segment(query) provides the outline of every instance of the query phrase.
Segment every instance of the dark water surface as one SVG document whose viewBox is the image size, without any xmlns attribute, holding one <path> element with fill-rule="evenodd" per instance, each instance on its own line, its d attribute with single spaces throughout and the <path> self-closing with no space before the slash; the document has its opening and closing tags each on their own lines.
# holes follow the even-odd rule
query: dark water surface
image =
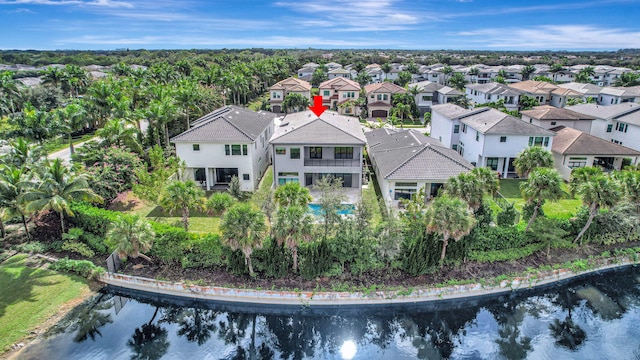
<svg viewBox="0 0 640 360">
<path fill-rule="evenodd" d="M 322 307 L 243 305 L 217 302 L 195 301 L 112 288 L 108 288 L 93 300 L 78 307 L 64 320 L 46 334 L 42 340 L 24 350 L 18 359 L 337 359 L 582 359 L 640 359 L 640 267 L 629 267 L 587 276 L 535 290 L 520 291 L 505 295 L 407 305 Z"/>
</svg>

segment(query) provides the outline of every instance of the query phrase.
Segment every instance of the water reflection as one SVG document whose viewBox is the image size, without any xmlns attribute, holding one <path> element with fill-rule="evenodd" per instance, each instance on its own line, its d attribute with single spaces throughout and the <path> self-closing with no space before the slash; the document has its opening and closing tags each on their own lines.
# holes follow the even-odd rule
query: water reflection
<svg viewBox="0 0 640 360">
<path fill-rule="evenodd" d="M 400 306 L 346 307 L 319 308 L 241 305 L 194 301 L 110 289 L 72 312 L 69 317 L 52 329 L 41 342 L 26 349 L 18 358 L 23 359 L 286 359 L 316 358 L 321 359 L 520 359 L 533 358 L 628 359 L 640 354 L 640 301 L 640 268 L 629 268 L 587 277 L 541 290 L 521 292 L 495 297 Z M 123 308 L 121 295 L 130 299 Z"/>
</svg>

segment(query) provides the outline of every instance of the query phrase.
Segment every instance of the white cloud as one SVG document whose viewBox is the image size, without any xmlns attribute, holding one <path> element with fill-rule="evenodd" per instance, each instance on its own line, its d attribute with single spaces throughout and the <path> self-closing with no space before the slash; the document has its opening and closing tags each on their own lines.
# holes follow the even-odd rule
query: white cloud
<svg viewBox="0 0 640 360">
<path fill-rule="evenodd" d="M 133 4 L 124 1 L 104 0 L 85 1 L 77 0 L 16 0 L 12 1 L 6 0 L 0 0 L 0 5 L 55 5 L 60 6 L 65 5 L 88 6 L 115 8 L 121 7 L 128 8 L 133 8 Z"/>
<path fill-rule="evenodd" d="M 465 40 L 484 47 L 507 49 L 602 49 L 640 48 L 640 31 L 616 28 L 604 28 L 587 25 L 546 25 L 527 28 L 494 28 L 450 33 L 449 35 L 469 38 Z"/>
</svg>

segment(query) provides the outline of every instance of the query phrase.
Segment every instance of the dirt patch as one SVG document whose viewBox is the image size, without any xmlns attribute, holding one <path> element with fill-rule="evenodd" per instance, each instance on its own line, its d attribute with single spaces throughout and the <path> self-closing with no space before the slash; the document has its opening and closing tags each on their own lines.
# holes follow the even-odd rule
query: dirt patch
<svg viewBox="0 0 640 360">
<path fill-rule="evenodd" d="M 121 193 L 114 199 L 111 202 L 107 208 L 109 210 L 122 212 L 126 212 L 139 210 L 144 208 L 146 205 L 145 203 L 134 195 L 132 191 L 128 191 Z"/>
<path fill-rule="evenodd" d="M 236 276 L 222 269 L 184 269 L 178 266 L 169 266 L 158 263 L 150 264 L 141 259 L 131 259 L 120 272 L 130 275 L 169 281 L 189 281 L 200 285 L 242 288 L 315 291 L 320 290 L 345 291 L 375 287 L 379 288 L 390 288 L 431 287 L 454 281 L 459 282 L 495 278 L 502 275 L 519 274 L 531 268 L 535 269 L 544 266 L 550 266 L 587 258 L 620 248 L 637 247 L 640 242 L 609 245 L 588 245 L 573 249 L 553 249 L 549 259 L 544 251 L 539 251 L 526 258 L 514 261 L 489 263 L 469 262 L 446 266 L 429 274 L 413 277 L 397 269 L 383 269 L 355 275 L 347 271 L 336 277 L 320 277 L 313 280 L 307 280 L 299 276 L 290 274 L 283 278 L 274 279 L 252 278 L 248 276 Z"/>
</svg>

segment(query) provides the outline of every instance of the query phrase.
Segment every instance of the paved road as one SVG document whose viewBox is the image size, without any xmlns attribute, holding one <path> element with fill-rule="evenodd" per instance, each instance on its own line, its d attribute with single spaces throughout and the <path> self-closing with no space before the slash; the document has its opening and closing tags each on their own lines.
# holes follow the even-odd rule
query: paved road
<svg viewBox="0 0 640 360">
<path fill-rule="evenodd" d="M 61 159 L 63 163 L 69 165 L 71 160 L 71 156 L 69 146 L 68 148 L 68 144 L 64 149 L 51 153 L 47 156 L 47 158 L 53 160 L 57 158 Z M 84 145 L 85 143 L 96 140 L 96 138 L 92 138 L 92 139 L 76 144 L 74 144 L 74 149 L 76 149 Z"/>
</svg>

